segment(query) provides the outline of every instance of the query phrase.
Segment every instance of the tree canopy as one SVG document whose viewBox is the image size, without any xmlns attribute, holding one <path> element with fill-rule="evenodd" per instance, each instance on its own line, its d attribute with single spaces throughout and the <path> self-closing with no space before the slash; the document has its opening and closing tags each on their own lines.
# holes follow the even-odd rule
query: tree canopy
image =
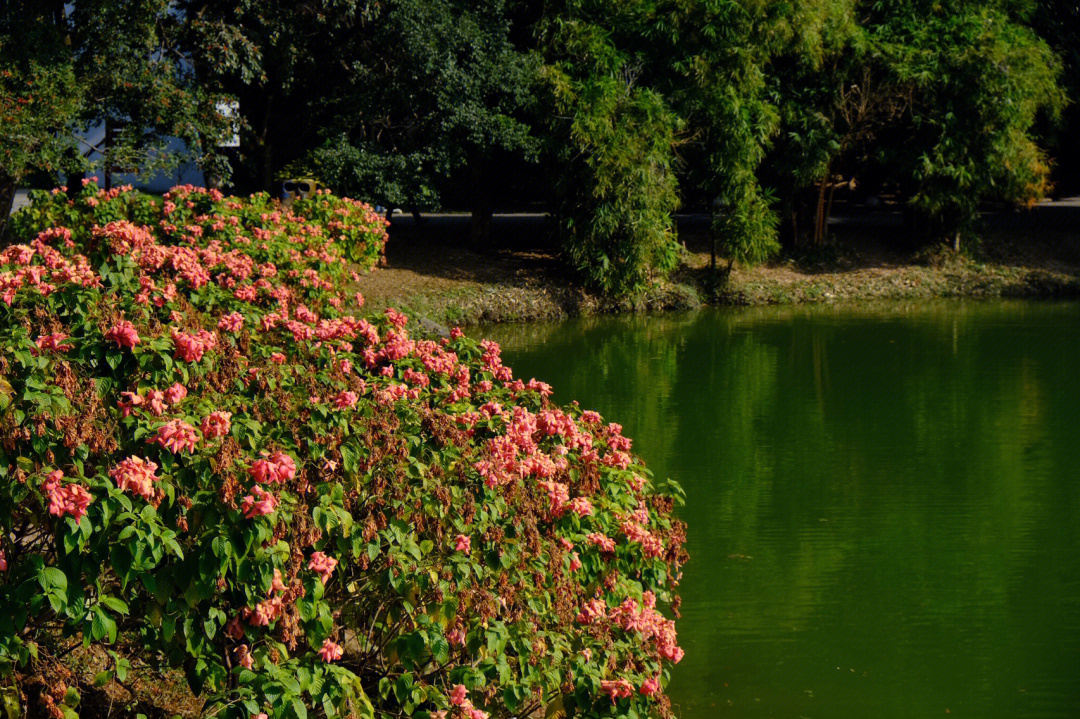
<svg viewBox="0 0 1080 719">
<path fill-rule="evenodd" d="M 241 0 L 92 0 L 40 3 L 7 1 L 0 19 L 0 107 L 6 115 L 0 171 L 10 184 L 35 172 L 79 169 L 80 155 L 71 130 L 104 120 L 123 128 L 108 160 L 148 169 L 181 160 L 160 141 L 175 135 L 209 172 L 243 191 L 273 189 L 282 176 L 303 174 L 369 201 L 418 210 L 451 203 L 487 218 L 504 186 L 517 187 L 548 208 L 567 259 L 587 283 L 609 294 L 633 293 L 664 274 L 678 261 L 673 212 L 724 207 L 716 222 L 723 253 L 733 261 L 756 264 L 775 256 L 782 246 L 823 244 L 833 195 L 841 187 L 895 197 L 926 241 L 955 240 L 976 229 L 977 208 L 987 199 L 1027 205 L 1048 193 L 1074 141 L 1076 80 L 1075 6 L 1024 0 L 870 3 L 853 0 L 630 0 L 553 0 L 542 4 L 507 0 L 310 0 L 294 3 Z M 225 97 L 238 101 L 242 140 L 236 152 L 218 149 L 223 120 L 213 108 Z"/>
</svg>

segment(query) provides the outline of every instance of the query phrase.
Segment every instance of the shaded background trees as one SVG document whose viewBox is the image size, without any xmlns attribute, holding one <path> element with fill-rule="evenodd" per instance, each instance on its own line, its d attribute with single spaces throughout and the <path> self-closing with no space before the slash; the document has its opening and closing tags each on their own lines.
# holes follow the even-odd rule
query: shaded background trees
<svg viewBox="0 0 1080 719">
<path fill-rule="evenodd" d="M 215 147 L 229 131 L 229 123 L 218 110 L 216 88 L 197 82 L 182 43 L 185 21 L 169 0 L 86 0 L 72 4 L 57 0 L 5 0 L 0 6 L 0 195 L 0 218 L 6 219 L 12 186 L 40 173 L 53 176 L 60 170 L 76 178 L 91 166 L 88 155 L 99 151 L 103 168 L 136 167 L 147 173 L 171 168 L 193 159 L 209 167 L 215 160 Z M 105 126 L 109 144 L 99 145 L 90 140 L 89 128 Z"/>
<path fill-rule="evenodd" d="M 248 0 L 84 0 L 73 4 L 9 2 L 3 3 L 0 88 L 6 118 L 2 178 L 9 188 L 36 170 L 79 172 L 70 130 L 94 120 L 125 127 L 114 161 L 148 168 L 178 159 L 158 141 L 169 135 L 183 138 L 188 153 L 238 191 L 274 190 L 283 176 L 310 175 L 342 192 L 402 209 L 462 208 L 474 212 L 473 239 L 479 250 L 490 249 L 487 230 L 494 208 L 534 204 L 547 210 L 568 263 L 588 285 L 613 295 L 633 293 L 661 277 L 678 261 L 673 212 L 725 207 L 715 222 L 722 253 L 733 262 L 762 263 L 787 246 L 820 246 L 828 241 L 828 217 L 837 196 L 886 197 L 905 209 L 912 235 L 923 242 L 951 242 L 976 233 L 979 204 L 991 199 L 1025 207 L 1053 190 L 1075 187 L 1076 105 L 1080 10 L 1075 3 L 986 0 L 944 4 L 918 0 L 890 3 L 826 0 L 780 3 L 763 0 L 551 0 L 540 4 L 507 0 L 310 0 L 289 3 Z M 217 148 L 222 118 L 212 110 L 222 97 L 236 98 L 241 124 L 239 149 Z M 30 82 L 52 88 L 28 104 Z"/>
</svg>

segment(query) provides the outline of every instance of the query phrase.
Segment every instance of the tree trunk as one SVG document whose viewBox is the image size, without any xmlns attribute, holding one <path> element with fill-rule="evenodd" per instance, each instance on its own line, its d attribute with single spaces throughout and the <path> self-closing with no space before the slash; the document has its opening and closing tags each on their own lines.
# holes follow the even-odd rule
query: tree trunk
<svg viewBox="0 0 1080 719">
<path fill-rule="evenodd" d="M 244 157 L 245 161 L 236 168 L 234 186 L 241 195 L 260 191 L 266 191 L 277 197 L 280 193 L 280 188 L 273 188 L 273 154 L 272 117 L 273 97 L 271 93 L 260 87 L 247 88 L 240 98 L 240 115 L 249 120 L 250 131 L 242 136 L 239 157 Z"/>
<path fill-rule="evenodd" d="M 829 176 L 827 172 L 819 184 L 816 209 L 814 239 L 813 242 L 815 246 L 819 246 L 823 243 L 825 235 L 826 190 L 828 185 Z"/>
<path fill-rule="evenodd" d="M 0 246 L 5 246 L 7 243 L 5 239 L 8 222 L 7 221 L 11 211 L 16 187 L 14 177 L 4 174 L 0 174 Z"/>
</svg>

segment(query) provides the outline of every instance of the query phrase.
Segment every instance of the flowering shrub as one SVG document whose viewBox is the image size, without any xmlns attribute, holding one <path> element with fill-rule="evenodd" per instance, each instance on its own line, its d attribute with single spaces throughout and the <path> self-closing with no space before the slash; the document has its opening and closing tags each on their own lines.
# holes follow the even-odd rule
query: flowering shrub
<svg viewBox="0 0 1080 719">
<path fill-rule="evenodd" d="M 385 239 L 384 225 L 365 205 L 323 194 L 284 209 L 260 195 L 244 201 L 192 187 L 173 188 L 160 206 L 125 190 L 104 193 L 91 184 L 74 201 L 46 192 L 12 222 L 25 242 L 0 252 L 0 664 L 29 701 L 60 717 L 72 714 L 81 680 L 57 669 L 75 646 L 106 646 L 113 665 L 96 682 L 122 681 L 134 665 L 149 673 L 180 667 L 209 712 L 228 717 L 384 716 L 449 717 L 528 716 L 546 710 L 591 717 L 667 716 L 666 667 L 681 658 L 673 623 L 658 607 L 675 612 L 684 533 L 671 511 L 678 486 L 653 484 L 619 427 L 575 406 L 556 407 L 544 382 L 515 380 L 494 342 L 474 342 L 457 331 L 439 342 L 414 336 L 401 312 L 365 319 L 347 288 L 351 272 L 375 265 Z"/>
</svg>

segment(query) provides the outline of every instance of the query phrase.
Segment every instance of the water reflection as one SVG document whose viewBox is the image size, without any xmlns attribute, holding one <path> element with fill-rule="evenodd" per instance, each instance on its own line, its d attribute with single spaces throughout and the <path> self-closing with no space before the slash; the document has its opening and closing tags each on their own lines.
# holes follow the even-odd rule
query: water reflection
<svg viewBox="0 0 1080 719">
<path fill-rule="evenodd" d="M 1072 717 L 1080 715 L 1080 484 L 1079 305 L 1001 302 L 710 311 L 678 316 L 609 318 L 482 330 L 504 344 L 504 356 L 518 376 L 542 378 L 555 386 L 557 400 L 577 399 L 623 425 L 655 473 L 676 478 L 687 489 L 692 563 L 687 567 L 680 635 L 688 656 L 675 672 L 671 693 L 686 717 L 914 717 L 931 716 Z"/>
</svg>

